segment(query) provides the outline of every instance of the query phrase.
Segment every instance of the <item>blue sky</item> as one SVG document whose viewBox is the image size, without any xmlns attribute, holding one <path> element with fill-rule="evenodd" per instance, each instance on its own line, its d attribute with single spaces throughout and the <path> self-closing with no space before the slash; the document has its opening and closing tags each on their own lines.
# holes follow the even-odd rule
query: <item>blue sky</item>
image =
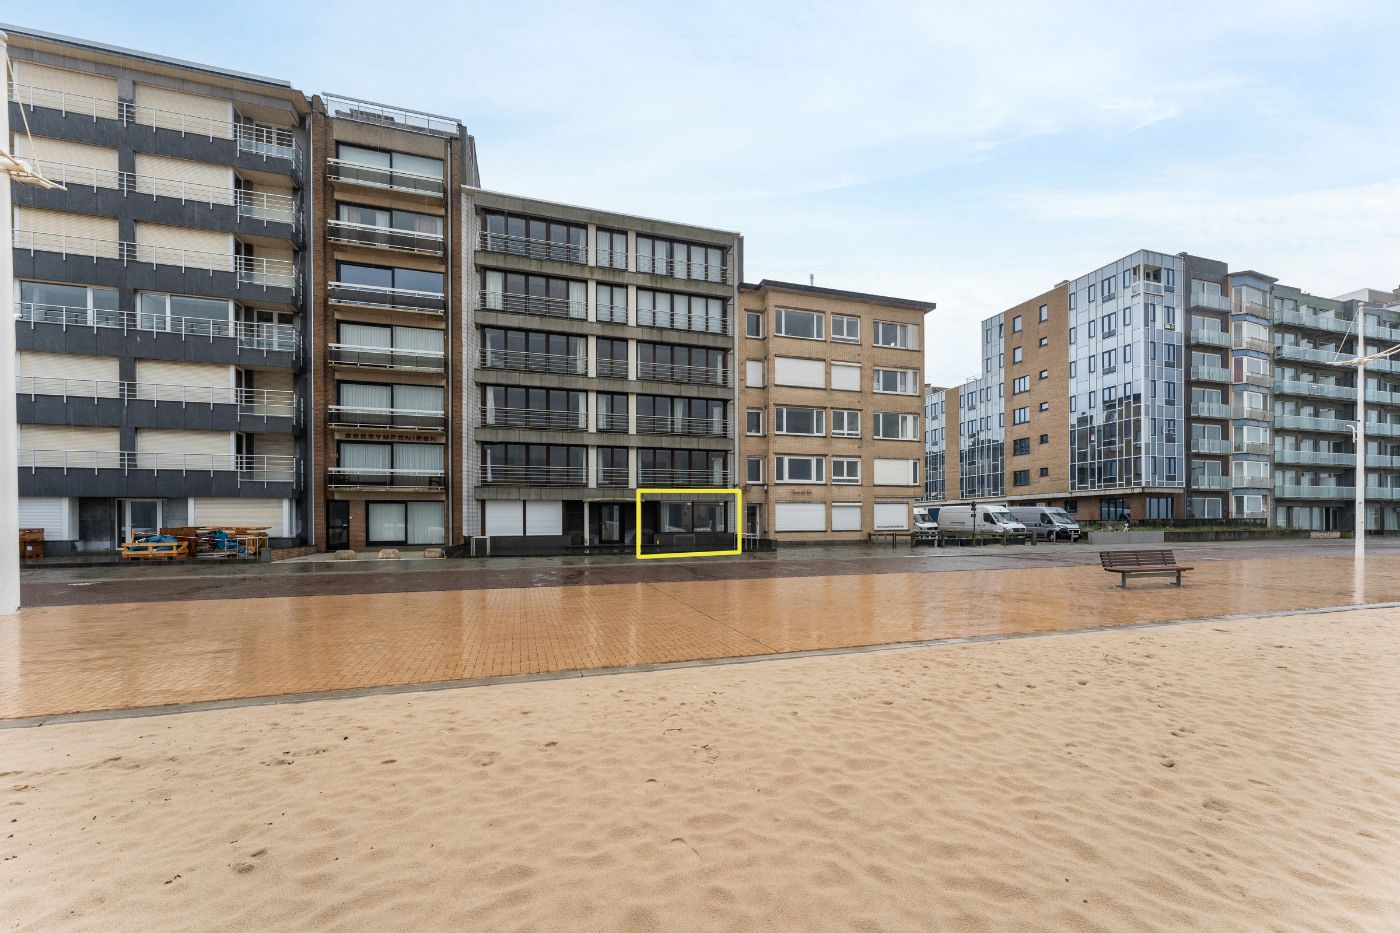
<svg viewBox="0 0 1400 933">
<path fill-rule="evenodd" d="M 287 79 L 303 90 L 336 92 L 458 116 L 476 136 L 485 187 L 741 231 L 745 235 L 746 279 L 773 278 L 932 300 L 940 305 L 927 326 L 928 380 L 949 384 L 974 374 L 978 320 L 1138 248 L 1192 252 L 1263 271 L 1320 294 L 1400 285 L 1400 6 L 1394 2 L 1029 3 L 457 3 L 416 18 L 434 5 L 254 2 L 233 4 L 50 2 L 29 6 L 18 24 Z"/>
</svg>

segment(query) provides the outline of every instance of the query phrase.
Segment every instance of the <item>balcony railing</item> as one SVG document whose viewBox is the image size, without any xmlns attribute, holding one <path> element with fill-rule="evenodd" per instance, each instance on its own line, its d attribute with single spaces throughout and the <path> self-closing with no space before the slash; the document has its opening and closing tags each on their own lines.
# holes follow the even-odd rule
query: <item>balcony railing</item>
<svg viewBox="0 0 1400 933">
<path fill-rule="evenodd" d="M 128 381 L 112 381 L 29 376 L 16 378 L 16 390 L 18 394 L 31 396 L 54 396 L 66 399 L 114 399 L 129 403 L 139 401 L 193 407 L 234 406 L 240 416 L 297 419 L 299 411 L 297 396 L 294 391 L 221 387 L 182 386 Z"/>
<path fill-rule="evenodd" d="M 352 366 L 424 372 L 443 372 L 445 368 L 445 354 L 440 351 L 426 351 L 338 344 L 329 344 L 328 348 L 329 360 L 332 365 Z"/>
<path fill-rule="evenodd" d="M 1231 382 L 1231 374 L 1229 370 L 1222 367 L 1203 365 L 1193 365 L 1190 370 L 1192 381 L 1227 383 Z"/>
<path fill-rule="evenodd" d="M 489 252 L 520 256 L 532 259 L 557 261 L 581 264 L 586 264 L 588 260 L 586 245 L 550 240 L 546 240 L 482 231 L 479 235 L 480 250 Z"/>
<path fill-rule="evenodd" d="M 1337 486 L 1278 484 L 1273 487 L 1275 497 L 1281 499 L 1325 499 L 1329 500 L 1352 499 L 1355 495 L 1355 489 L 1351 486 Z"/>
<path fill-rule="evenodd" d="M 522 351 L 479 348 L 479 364 L 482 368 L 570 375 L 587 375 L 587 356 L 578 356 Z"/>
<path fill-rule="evenodd" d="M 455 119 L 415 110 L 332 94 L 322 94 L 322 98 L 331 117 L 353 120 L 377 126 L 413 131 L 441 137 L 455 137 L 459 134 L 458 123 Z"/>
<path fill-rule="evenodd" d="M 1224 490 L 1230 488 L 1229 479 L 1225 475 L 1209 474 L 1191 474 L 1188 486 L 1193 489 L 1210 490 Z"/>
<path fill-rule="evenodd" d="M 630 470 L 625 467 L 600 467 L 597 472 L 597 486 L 602 487 L 627 487 L 631 485 Z"/>
<path fill-rule="evenodd" d="M 11 99 L 30 109 L 41 107 L 95 120 L 100 118 L 170 130 L 186 135 L 235 141 L 238 151 L 297 162 L 301 153 L 294 132 L 289 128 L 214 118 L 135 105 L 121 100 L 98 98 L 40 87 L 11 84 Z"/>
<path fill-rule="evenodd" d="M 480 310 L 536 315 L 557 318 L 584 320 L 587 316 L 587 301 L 499 292 L 482 289 L 479 293 L 479 306 Z"/>
<path fill-rule="evenodd" d="M 614 413 L 600 412 L 597 416 L 597 431 L 605 433 L 630 433 L 629 417 L 628 413 Z"/>
<path fill-rule="evenodd" d="M 707 367 L 645 362 L 638 361 L 637 366 L 637 379 L 679 383 L 729 386 L 728 371 Z"/>
<path fill-rule="evenodd" d="M 439 470 L 388 469 L 345 467 L 332 467 L 327 470 L 327 485 L 333 488 L 362 488 L 391 487 L 399 489 L 415 489 L 442 490 L 445 485 L 445 471 Z"/>
<path fill-rule="evenodd" d="M 1200 289 L 1193 288 L 1190 293 L 1190 302 L 1191 306 L 1208 309 L 1229 312 L 1232 306 L 1231 297 L 1223 294 L 1212 294 Z"/>
<path fill-rule="evenodd" d="M 1227 455 L 1230 451 L 1230 442 L 1222 438 L 1191 438 L 1190 448 L 1193 453 L 1220 455 Z"/>
<path fill-rule="evenodd" d="M 1276 430 L 1292 430 L 1313 431 L 1349 434 L 1355 422 L 1336 418 L 1287 414 L 1279 414 L 1274 416 L 1274 426 Z"/>
<path fill-rule="evenodd" d="M 339 282 L 331 282 L 328 286 L 328 298 L 333 303 L 440 315 L 445 313 L 446 305 L 445 295 L 441 293 Z"/>
<path fill-rule="evenodd" d="M 442 198 L 445 190 L 443 177 L 403 171 L 385 167 L 362 164 L 339 159 L 327 159 L 327 176 L 334 180 L 358 185 Z"/>
<path fill-rule="evenodd" d="M 489 407 L 480 411 L 479 426 L 551 431 L 588 431 L 588 413 L 582 410 L 574 411 L 526 408 L 501 408 Z"/>
<path fill-rule="evenodd" d="M 732 321 L 725 315 L 716 315 L 686 314 L 675 312 L 664 312 L 651 309 L 639 309 L 637 313 L 637 325 L 692 332 L 731 335 L 733 331 Z"/>
<path fill-rule="evenodd" d="M 637 415 L 636 430 L 638 434 L 724 437 L 728 435 L 728 420 L 699 418 Z"/>
<path fill-rule="evenodd" d="M 484 485 L 576 486 L 586 486 L 588 481 L 586 466 L 502 465 L 482 463 L 480 473 L 480 482 Z"/>
<path fill-rule="evenodd" d="M 1229 332 L 1222 330 L 1197 327 L 1189 330 L 1189 339 L 1192 344 L 1227 348 L 1231 346 L 1231 336 Z"/>
<path fill-rule="evenodd" d="M 638 467 L 638 481 L 641 486 L 678 487 L 723 487 L 729 485 L 727 472 L 722 470 L 687 470 Z"/>
<path fill-rule="evenodd" d="M 328 220 L 327 225 L 327 239 L 334 242 L 368 246 L 417 253 L 440 255 L 444 252 L 444 237 L 440 234 L 424 233 L 390 227 L 355 223 L 339 220 Z"/>
<path fill-rule="evenodd" d="M 1342 466 L 1355 466 L 1355 454 L 1346 452 L 1331 452 L 1309 451 L 1290 449 L 1278 449 L 1273 452 L 1274 461 L 1279 464 L 1301 465 Z M 1368 457 L 1368 465 L 1374 465 L 1375 457 Z"/>
<path fill-rule="evenodd" d="M 134 470 L 188 474 L 236 473 L 239 483 L 300 483 L 300 461 L 294 456 L 268 455 L 217 455 L 197 453 L 154 453 L 148 452 L 30 449 L 20 448 L 18 464 L 21 469 L 61 469 L 65 471 Z"/>
<path fill-rule="evenodd" d="M 1228 405 L 1220 403 L 1192 402 L 1190 406 L 1191 416 L 1199 418 L 1229 419 L 1230 415 L 1230 409 Z"/>
<path fill-rule="evenodd" d="M 1271 374 L 1265 374 L 1246 372 L 1234 380 L 1236 384 L 1241 384 L 1265 388 L 1272 388 L 1273 383 Z"/>
<path fill-rule="evenodd" d="M 28 231 L 16 229 L 14 233 L 14 245 L 17 250 L 59 253 L 66 259 L 116 260 L 126 264 L 146 264 L 176 267 L 184 271 L 236 273 L 239 284 L 270 288 L 299 289 L 299 272 L 294 261 L 242 256 L 232 253 L 219 253 L 89 237 Z"/>
<path fill-rule="evenodd" d="M 1232 344 L 1234 349 L 1250 350 L 1262 353 L 1271 353 L 1273 349 L 1273 345 L 1270 341 L 1256 338 L 1242 337 L 1235 339 Z"/>
<path fill-rule="evenodd" d="M 333 427 L 369 428 L 442 432 L 445 428 L 445 412 L 426 410 L 338 405 L 328 406 L 328 424 Z"/>
<path fill-rule="evenodd" d="M 1232 407 L 1231 417 L 1239 419 L 1258 420 L 1270 420 L 1272 417 L 1272 413 L 1269 409 L 1244 406 L 1238 406 Z"/>
<path fill-rule="evenodd" d="M 638 254 L 636 258 L 637 272 L 646 273 L 685 279 L 723 284 L 732 284 L 732 270 L 725 264 L 715 265 L 648 256 Z"/>
<path fill-rule="evenodd" d="M 1326 315 L 1280 310 L 1274 312 L 1273 319 L 1274 325 L 1326 331 L 1332 333 L 1344 334 L 1349 332 L 1354 333 L 1355 326 L 1354 322 Z"/>
<path fill-rule="evenodd" d="M 1400 499 L 1400 487 L 1386 486 L 1378 486 L 1368 485 L 1365 490 L 1365 496 L 1367 499 L 1386 500 L 1391 500 Z"/>
<path fill-rule="evenodd" d="M 1354 400 L 1356 396 L 1356 389 L 1352 387 L 1322 383 L 1293 380 L 1279 380 L 1274 387 L 1276 394 L 1312 397 L 1322 397 Z M 1368 400 L 1372 393 L 1368 393 Z"/>
<path fill-rule="evenodd" d="M 596 361 L 596 375 L 600 377 L 626 379 L 630 379 L 630 366 L 629 361 L 624 359 L 604 358 L 599 357 Z"/>
<path fill-rule="evenodd" d="M 32 324 L 52 324 L 67 328 L 87 327 L 116 329 L 128 332 L 171 333 L 185 338 L 237 340 L 240 348 L 274 352 L 296 352 L 300 346 L 300 336 L 293 325 L 192 318 L 25 302 L 17 302 L 19 320 Z"/>
<path fill-rule="evenodd" d="M 1237 440 L 1233 442 L 1233 453 L 1238 454 L 1267 456 L 1272 454 L 1273 450 L 1273 445 L 1269 442 L 1249 442 Z"/>
</svg>

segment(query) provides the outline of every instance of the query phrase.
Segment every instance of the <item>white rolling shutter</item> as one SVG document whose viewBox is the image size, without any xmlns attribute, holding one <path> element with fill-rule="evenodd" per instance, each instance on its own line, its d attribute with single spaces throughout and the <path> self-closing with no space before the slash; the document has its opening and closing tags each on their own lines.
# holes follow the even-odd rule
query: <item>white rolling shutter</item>
<svg viewBox="0 0 1400 933">
<path fill-rule="evenodd" d="M 49 210 L 17 205 L 14 210 L 15 247 L 18 251 L 32 249 L 101 258 L 119 258 L 119 226 L 116 218 Z"/>
<path fill-rule="evenodd" d="M 831 531 L 862 531 L 862 507 L 860 503 L 833 503 L 831 507 Z"/>
<path fill-rule="evenodd" d="M 136 449 L 138 453 L 151 454 L 180 454 L 203 455 L 217 459 L 212 461 L 215 469 L 230 469 L 233 449 L 232 436 L 230 432 L 141 428 L 136 430 Z M 192 461 L 191 468 L 196 468 Z"/>
<path fill-rule="evenodd" d="M 526 506 L 524 534 L 529 535 L 563 535 L 563 501 L 526 501 Z"/>
<path fill-rule="evenodd" d="M 879 531 L 907 530 L 909 526 L 909 502 L 876 502 L 874 506 L 874 530 Z"/>
<path fill-rule="evenodd" d="M 777 502 L 775 506 L 775 532 L 817 532 L 826 530 L 826 504 L 818 502 Z"/>
<path fill-rule="evenodd" d="M 232 138 L 233 107 L 230 101 L 137 83 L 134 88 L 135 122 L 193 135 Z"/>
<path fill-rule="evenodd" d="M 145 153 L 136 153 L 135 160 L 136 188 L 138 192 L 178 198 L 205 203 L 232 204 L 234 177 L 232 168 L 197 161 L 173 158 Z"/>
<path fill-rule="evenodd" d="M 855 391 L 861 391 L 861 368 L 859 364 L 831 362 L 831 386 L 832 390 Z"/>
<path fill-rule="evenodd" d="M 189 386 L 229 388 L 234 384 L 233 367 L 227 365 L 195 363 L 176 361 L 136 360 L 136 382 L 174 386 Z"/>
<path fill-rule="evenodd" d="M 13 60 L 16 87 L 11 90 L 19 101 L 62 110 L 78 115 L 114 119 L 118 116 L 118 91 L 116 79 L 104 76 L 54 67 L 21 60 Z"/>
<path fill-rule="evenodd" d="M 119 373 L 119 360 L 115 357 L 21 351 L 18 355 L 19 394 L 56 395 L 108 398 L 120 398 Z"/>
<path fill-rule="evenodd" d="M 183 227 L 137 222 L 135 228 L 137 261 L 224 271 L 233 271 L 233 238 L 231 234 Z"/>
<path fill-rule="evenodd" d="M 916 481 L 917 461 L 898 459 L 881 459 L 877 458 L 874 462 L 874 485 L 881 486 L 901 486 L 914 485 Z"/>
<path fill-rule="evenodd" d="M 774 385 L 782 385 L 817 388 L 826 388 L 826 361 L 783 357 L 774 357 Z"/>
<path fill-rule="evenodd" d="M 296 452 L 294 438 L 291 434 L 275 433 L 263 433 L 253 435 L 253 453 L 258 456 L 295 456 Z"/>
<path fill-rule="evenodd" d="M 205 526 L 255 528 L 266 527 L 270 537 L 284 537 L 284 499 L 194 498 L 193 503 L 194 511 L 189 520 L 192 526 Z"/>
<path fill-rule="evenodd" d="M 70 186 L 115 188 L 119 186 L 118 150 L 46 137 L 29 137 L 21 132 L 13 135 L 13 150 L 18 157 L 38 162 L 42 173 L 51 180 Z"/>
<path fill-rule="evenodd" d="M 745 383 L 746 387 L 755 388 L 765 387 L 765 363 L 761 360 L 746 360 L 745 377 Z"/>
<path fill-rule="evenodd" d="M 18 502 L 18 527 L 22 529 L 43 528 L 46 541 L 71 540 L 72 536 L 69 526 L 69 499 L 60 497 L 21 497 Z"/>
<path fill-rule="evenodd" d="M 53 425 L 21 424 L 19 433 L 20 467 L 117 468 L 121 466 L 120 447 L 120 431 L 116 428 L 76 427 Z"/>
<path fill-rule="evenodd" d="M 524 534 L 523 515 L 523 503 L 518 501 L 486 501 L 485 505 L 484 518 L 484 534 L 488 536 L 519 536 Z"/>
</svg>

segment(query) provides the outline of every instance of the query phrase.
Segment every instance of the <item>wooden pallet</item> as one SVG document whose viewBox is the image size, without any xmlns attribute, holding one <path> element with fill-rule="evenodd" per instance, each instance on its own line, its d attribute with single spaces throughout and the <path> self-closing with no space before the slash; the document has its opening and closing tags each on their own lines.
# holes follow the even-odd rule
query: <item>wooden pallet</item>
<svg viewBox="0 0 1400 933">
<path fill-rule="evenodd" d="M 129 541 L 120 546 L 119 550 L 123 558 L 129 560 L 155 560 L 159 561 L 184 560 L 190 558 L 190 547 L 187 541 L 181 540 L 173 542 L 159 542 Z"/>
</svg>

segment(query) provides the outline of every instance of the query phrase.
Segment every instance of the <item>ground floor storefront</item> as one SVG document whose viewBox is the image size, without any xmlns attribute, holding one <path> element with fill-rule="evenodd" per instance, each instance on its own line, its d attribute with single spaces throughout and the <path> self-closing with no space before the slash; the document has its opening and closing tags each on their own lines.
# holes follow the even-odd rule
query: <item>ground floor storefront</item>
<svg viewBox="0 0 1400 933">
<path fill-rule="evenodd" d="M 273 547 L 296 547 L 300 538 L 300 520 L 295 500 L 283 498 L 227 498 L 207 497 L 119 498 L 71 496 L 67 497 L 20 497 L 19 502 L 19 528 L 42 530 L 46 557 L 108 553 L 138 535 L 156 533 L 162 529 L 198 527 L 266 528 Z"/>
<path fill-rule="evenodd" d="M 615 550 L 636 550 L 639 536 L 643 552 L 689 551 L 738 548 L 738 516 L 734 493 L 645 494 L 639 506 L 635 490 L 620 490 L 598 497 L 557 498 L 508 498 L 480 500 L 481 534 L 469 536 L 473 554 L 560 554 Z"/>
</svg>

